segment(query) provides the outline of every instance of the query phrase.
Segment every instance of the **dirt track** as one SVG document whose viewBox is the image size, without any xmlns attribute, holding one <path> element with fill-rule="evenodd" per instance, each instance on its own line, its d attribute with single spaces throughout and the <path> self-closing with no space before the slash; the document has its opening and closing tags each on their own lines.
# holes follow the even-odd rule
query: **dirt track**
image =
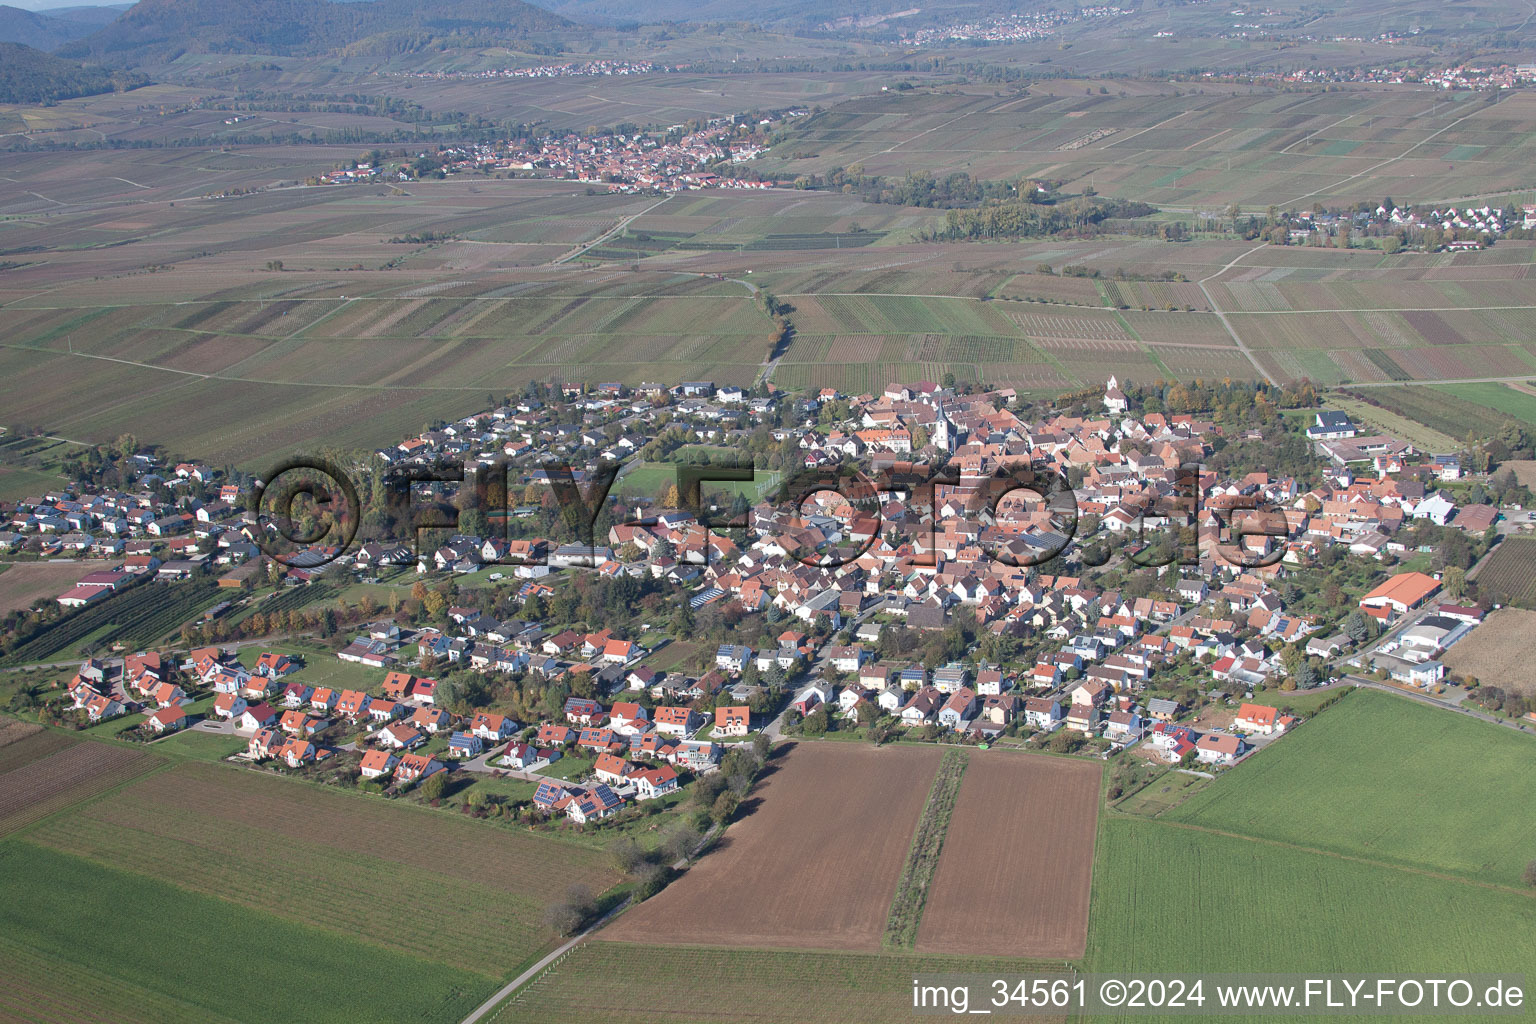
<svg viewBox="0 0 1536 1024">
<path fill-rule="evenodd" d="M 938 747 L 877 747 L 831 742 L 802 742 L 776 762 L 777 768 L 748 799 L 762 802 L 747 818 L 732 824 L 720 846 L 659 895 L 625 914 L 602 934 L 607 939 L 662 943 L 877 951 L 896 884 L 941 753 Z"/>
</svg>

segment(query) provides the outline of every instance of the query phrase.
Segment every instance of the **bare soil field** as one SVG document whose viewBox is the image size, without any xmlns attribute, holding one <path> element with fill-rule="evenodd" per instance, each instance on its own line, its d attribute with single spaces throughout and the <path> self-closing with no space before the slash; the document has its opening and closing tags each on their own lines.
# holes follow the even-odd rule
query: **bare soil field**
<svg viewBox="0 0 1536 1024">
<path fill-rule="evenodd" d="M 88 573 L 108 567 L 106 561 L 12 563 L 0 576 L 0 615 L 16 610 L 26 609 L 41 598 L 54 598 L 74 586 L 75 582 Z"/>
<path fill-rule="evenodd" d="M 1536 679 L 1530 672 L 1531 637 L 1536 630 L 1536 611 L 1506 607 L 1492 612 L 1467 636 L 1450 648 L 1441 659 L 1449 671 L 1464 676 L 1473 676 L 1486 685 L 1493 685 L 1529 697 L 1536 696 Z"/>
<path fill-rule="evenodd" d="M 1075 960 L 1085 955 L 1093 853 L 1097 823 L 1100 769 L 1088 763 L 1006 752 L 974 752 L 965 775 L 917 939 L 917 951 Z"/>
<path fill-rule="evenodd" d="M 5 836 L 64 807 L 149 771 L 164 762 L 151 754 L 100 743 L 77 743 L 0 775 L 0 836 Z"/>
<path fill-rule="evenodd" d="M 938 748 L 902 747 L 876 748 L 837 743 L 801 742 L 784 755 L 748 802 L 761 802 L 745 819 L 733 824 L 718 847 L 661 894 L 624 915 L 605 932 L 605 938 L 656 943 L 879 951 L 888 909 L 941 752 Z"/>
</svg>

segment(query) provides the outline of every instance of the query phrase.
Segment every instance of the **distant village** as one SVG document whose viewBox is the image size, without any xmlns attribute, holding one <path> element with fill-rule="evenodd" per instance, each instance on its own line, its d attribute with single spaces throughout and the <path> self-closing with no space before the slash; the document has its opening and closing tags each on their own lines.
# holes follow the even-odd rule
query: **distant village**
<svg viewBox="0 0 1536 1024">
<path fill-rule="evenodd" d="M 342 184 L 391 180 L 406 181 L 426 173 L 489 172 L 516 173 L 600 185 L 610 191 L 650 191 L 673 192 L 708 188 L 767 189 L 774 183 L 728 171 L 728 167 L 755 159 L 766 150 L 765 134 L 786 120 L 806 115 L 806 110 L 792 110 L 755 116 L 739 115 L 709 119 L 694 129 L 679 123 L 663 129 L 593 134 L 584 133 L 546 134 L 533 139 L 446 148 L 418 155 L 416 163 L 399 166 L 393 171 L 369 161 L 356 162 L 320 175 L 319 184 Z"/>
<path fill-rule="evenodd" d="M 599 59 L 590 61 L 517 67 L 493 68 L 470 71 L 440 70 L 425 70 L 405 72 L 385 72 L 393 76 L 441 80 L 513 78 L 530 79 L 570 77 L 596 77 L 642 75 L 677 71 L 680 67 L 660 64 L 647 60 L 636 61 L 609 59 Z"/>
</svg>

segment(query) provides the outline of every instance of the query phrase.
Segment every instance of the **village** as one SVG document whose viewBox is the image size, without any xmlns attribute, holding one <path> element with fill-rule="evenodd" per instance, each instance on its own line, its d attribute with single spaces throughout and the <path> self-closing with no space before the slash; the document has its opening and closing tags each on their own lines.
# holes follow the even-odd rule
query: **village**
<svg viewBox="0 0 1536 1024">
<path fill-rule="evenodd" d="M 327 185 L 409 180 L 427 173 L 494 172 L 561 179 L 604 186 L 608 191 L 683 191 L 709 188 L 764 189 L 774 185 L 754 174 L 732 174 L 729 168 L 755 159 L 767 150 L 766 135 L 790 120 L 805 116 L 807 111 L 797 110 L 711 118 L 697 124 L 676 124 L 657 130 L 638 129 L 594 134 L 586 132 L 544 133 L 531 138 L 443 148 L 391 169 L 372 161 L 356 161 L 320 175 L 316 182 Z"/>
<path fill-rule="evenodd" d="M 191 592 L 224 599 L 182 627 L 188 653 L 103 651 L 85 660 L 60 694 L 40 696 L 53 716 L 85 726 L 123 718 L 125 734 L 152 742 L 188 728 L 244 738 L 241 760 L 293 770 L 346 771 L 382 793 L 415 789 L 436 775 L 499 774 L 536 783 L 529 813 L 588 826 L 679 790 L 714 771 L 731 745 L 793 738 L 983 743 L 1102 758 L 1118 754 L 1210 772 L 1234 765 L 1301 723 L 1338 689 L 1367 684 L 1436 693 L 1447 689 L 1441 654 L 1475 628 L 1483 612 L 1462 601 L 1466 572 L 1505 519 L 1498 504 L 1459 502 L 1444 486 L 1463 478 L 1461 455 L 1424 453 L 1324 408 L 1287 430 L 1306 477 L 1248 469 L 1231 455 L 1281 425 L 1233 430 L 1196 414 L 1146 411 L 1188 402 L 1178 388 L 1156 395 L 1113 380 L 1067 409 L 1017 411 L 1017 395 L 923 382 L 870 395 L 791 395 L 766 387 L 572 385 L 541 389 L 371 453 L 366 472 L 396 472 L 452 461 L 509 474 L 503 514 L 460 502 L 460 524 L 419 547 L 382 537 L 343 552 L 318 547 L 282 564 L 262 554 L 275 525 L 247 509 L 242 485 L 196 462 L 163 466 L 142 451 L 120 455 L 133 486 L 48 494 L 9 509 L 0 547 L 38 559 L 105 558 L 57 596 L 58 616 L 86 611 L 122 592 Z M 609 499 L 605 533 L 593 547 L 562 536 L 544 459 L 590 466 L 675 443 L 735 446 L 776 474 L 869 465 L 876 483 L 861 496 L 822 487 L 799 503 L 734 500 L 744 530 L 708 526 L 677 497 Z M 307 589 L 382 578 L 397 580 L 389 618 L 372 600 L 343 614 L 326 644 L 311 651 L 257 638 L 232 646 L 229 609 L 268 599 L 303 608 Z M 974 515 L 985 480 L 1020 467 L 1070 480 L 1072 503 L 999 497 L 990 515 Z M 575 612 L 575 587 L 627 593 L 610 618 Z M 949 464 L 959 475 L 913 494 L 916 455 Z M 357 675 L 349 687 L 310 682 L 325 657 Z M 319 620 L 294 612 L 256 621 L 306 631 Z M 453 484 L 436 484 L 438 498 L 459 499 Z M 1324 574 L 1303 592 L 1296 577 Z"/>
</svg>

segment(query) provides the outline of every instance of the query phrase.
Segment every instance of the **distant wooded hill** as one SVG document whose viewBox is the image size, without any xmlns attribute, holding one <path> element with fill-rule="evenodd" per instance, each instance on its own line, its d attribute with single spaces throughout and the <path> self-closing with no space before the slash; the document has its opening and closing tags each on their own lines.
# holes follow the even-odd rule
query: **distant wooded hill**
<svg viewBox="0 0 1536 1024">
<path fill-rule="evenodd" d="M 6 5 L 0 5 L 0 42 L 14 42 L 44 50 L 52 50 L 65 43 L 90 34 L 117 17 L 127 6 L 88 8 L 72 8 L 40 12 L 33 12 Z"/>
<path fill-rule="evenodd" d="M 123 66 L 172 61 L 183 53 L 237 53 L 296 56 L 335 54 L 378 56 L 413 52 L 431 46 L 483 47 L 512 44 L 533 34 L 574 28 L 574 22 L 518 0 L 369 0 L 339 4 L 324 0 L 141 0 L 124 15 L 96 33 L 60 47 L 60 56 L 92 59 Z"/>
<path fill-rule="evenodd" d="M 41 103 L 135 87 L 147 83 L 147 78 L 137 73 L 86 65 L 56 57 L 31 47 L 16 43 L 0 42 L 0 103 Z"/>
</svg>

